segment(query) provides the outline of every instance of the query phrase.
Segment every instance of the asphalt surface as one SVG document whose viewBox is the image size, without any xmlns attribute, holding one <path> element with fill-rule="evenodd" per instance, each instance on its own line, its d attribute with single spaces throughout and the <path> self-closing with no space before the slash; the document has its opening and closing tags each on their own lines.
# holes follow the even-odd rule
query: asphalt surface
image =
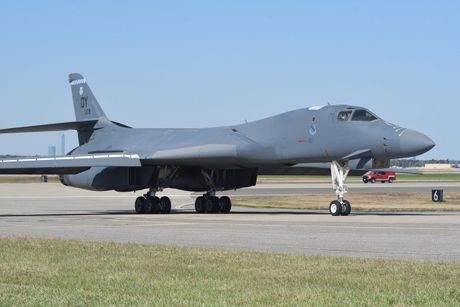
<svg viewBox="0 0 460 307">
<path fill-rule="evenodd" d="M 233 208 L 232 214 L 195 214 L 193 208 L 194 194 L 175 190 L 166 191 L 160 195 L 171 196 L 174 208 L 172 213 L 167 215 L 138 215 L 133 212 L 133 203 L 138 193 L 92 192 L 65 187 L 59 184 L 43 184 L 0 184 L 0 236 L 23 236 L 141 243 L 219 248 L 241 250 L 283 252 L 316 255 L 346 256 L 363 258 L 410 259 L 437 261 L 460 262 L 460 213 L 354 213 L 347 217 L 332 217 L 325 211 L 317 211 Z M 238 196 L 297 195 L 329 193 L 334 198 L 330 186 L 326 184 L 263 184 L 253 188 L 240 190 L 232 193 Z M 460 183 L 405 183 L 378 185 L 350 184 L 350 190 L 357 193 L 368 192 L 423 192 L 429 194 L 432 187 L 442 188 L 446 191 L 460 191 Z"/>
</svg>

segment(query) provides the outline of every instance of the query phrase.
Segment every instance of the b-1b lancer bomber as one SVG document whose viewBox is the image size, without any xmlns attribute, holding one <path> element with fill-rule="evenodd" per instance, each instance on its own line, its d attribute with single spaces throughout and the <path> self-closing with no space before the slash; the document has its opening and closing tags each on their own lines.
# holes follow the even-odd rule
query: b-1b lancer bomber
<svg viewBox="0 0 460 307">
<path fill-rule="evenodd" d="M 415 156 L 426 152 L 436 145 L 433 141 L 421 133 L 386 122 L 365 108 L 347 105 L 330 105 L 300 109 L 252 122 L 230 126 L 198 129 L 144 129 L 132 128 L 108 119 L 82 75 L 74 73 L 69 78 L 77 121 L 6 129 L 1 129 L 0 133 L 12 133 L 77 130 L 79 145 L 65 156 L 0 160 L 0 174 L 58 174 L 63 185 L 98 191 L 114 190 L 122 192 L 148 189 L 146 195 L 136 198 L 134 210 L 138 213 L 170 213 L 172 203 L 168 197 L 157 197 L 156 193 L 166 188 L 172 188 L 205 193 L 195 199 L 196 213 L 228 213 L 232 210 L 230 197 L 217 197 L 216 192 L 255 186 L 259 170 L 303 167 L 307 168 L 315 163 L 325 163 L 331 171 L 333 186 L 338 198 L 330 203 L 329 210 L 332 215 L 348 215 L 351 211 L 351 204 L 343 198 L 347 191 L 345 181 L 354 160 L 353 168 L 359 169 L 369 164 L 371 169 L 389 168 L 389 159 Z"/>
</svg>

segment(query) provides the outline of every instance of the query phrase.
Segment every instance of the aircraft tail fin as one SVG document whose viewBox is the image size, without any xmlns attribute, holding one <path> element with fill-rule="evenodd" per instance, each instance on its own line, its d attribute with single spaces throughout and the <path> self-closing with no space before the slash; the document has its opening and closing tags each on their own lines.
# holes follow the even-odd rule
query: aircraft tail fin
<svg viewBox="0 0 460 307">
<path fill-rule="evenodd" d="M 72 96 L 73 100 L 76 119 L 78 121 L 91 120 L 104 118 L 107 119 L 107 118 L 87 83 L 84 77 L 80 74 L 76 73 L 69 74 L 69 81 L 71 88 Z"/>
</svg>

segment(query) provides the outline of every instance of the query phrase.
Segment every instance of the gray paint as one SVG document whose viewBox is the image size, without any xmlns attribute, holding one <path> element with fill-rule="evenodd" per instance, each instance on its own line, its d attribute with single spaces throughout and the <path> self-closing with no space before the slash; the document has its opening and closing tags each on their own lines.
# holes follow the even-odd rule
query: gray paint
<svg viewBox="0 0 460 307">
<path fill-rule="evenodd" d="M 426 151 L 434 146 L 434 142 L 416 131 L 405 129 L 400 136 L 391 125 L 380 119 L 373 122 L 337 122 L 335 118 L 338 112 L 350 106 L 342 105 L 340 106 L 327 106 L 317 112 L 306 109 L 300 109 L 251 123 L 226 127 L 195 129 L 144 129 L 122 128 L 100 118 L 99 123 L 103 128 L 94 132 L 90 141 L 77 149 L 75 153 L 84 154 L 90 151 L 100 151 L 117 149 L 139 154 L 142 159 L 158 165 L 170 164 L 181 165 L 218 166 L 229 163 L 234 165 L 255 166 L 263 164 L 290 164 L 312 162 L 326 162 L 341 159 L 354 152 L 365 149 L 372 151 L 372 157 L 379 159 L 390 159 L 417 155 Z M 317 117 L 316 128 L 317 133 L 313 136 L 308 133 L 309 125 L 307 119 L 311 117 Z"/>
<path fill-rule="evenodd" d="M 80 146 L 70 153 L 73 155 L 83 155 L 93 152 L 121 152 L 139 155 L 143 167 L 159 169 L 154 178 L 130 185 L 129 180 L 125 180 L 127 186 L 104 184 L 104 189 L 128 190 L 143 187 L 178 187 L 169 176 L 180 179 L 173 176 L 179 169 L 183 177 L 181 183 L 187 176 L 190 184 L 195 180 L 203 180 L 189 175 L 201 170 L 209 171 L 211 176 L 213 170 L 254 169 L 289 166 L 301 163 L 312 163 L 338 161 L 362 158 L 382 160 L 414 156 L 428 151 L 436 144 L 426 136 L 416 131 L 402 128 L 380 119 L 369 121 L 338 121 L 338 112 L 365 108 L 343 105 L 333 105 L 295 110 L 246 124 L 220 127 L 197 129 L 136 129 L 120 125 L 109 120 L 102 110 L 84 78 L 79 74 L 70 74 L 69 79 L 73 97 L 76 119 L 75 127 L 67 123 L 66 128 L 74 127 L 79 133 Z M 72 180 L 80 182 L 87 180 L 89 184 L 86 188 L 101 189 L 93 184 L 96 175 L 94 168 L 77 175 L 66 176 L 67 184 L 73 185 Z M 255 184 L 254 180 L 247 180 L 255 175 L 253 171 L 230 186 L 234 188 Z M 40 128 L 28 127 L 0 131 L 4 133 L 34 131 Z M 119 178 L 104 177 L 103 181 L 115 181 L 120 182 Z M 180 188 L 192 190 L 200 190 L 185 185 Z M 224 178 L 231 173 L 225 172 L 218 176 Z M 83 124 L 93 120 L 93 127 Z M 227 185 L 223 184 L 220 190 L 229 189 Z M 201 191 L 209 188 L 202 184 Z M 84 189 L 85 185 L 77 184 Z"/>
</svg>

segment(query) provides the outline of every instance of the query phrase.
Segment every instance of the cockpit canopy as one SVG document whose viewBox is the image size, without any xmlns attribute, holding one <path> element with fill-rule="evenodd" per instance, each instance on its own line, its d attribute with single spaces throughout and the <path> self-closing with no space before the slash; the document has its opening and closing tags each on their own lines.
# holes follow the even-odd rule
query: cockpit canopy
<svg viewBox="0 0 460 307">
<path fill-rule="evenodd" d="M 349 121 L 349 120 L 353 121 L 370 122 L 378 119 L 378 117 L 369 111 L 365 109 L 364 109 L 347 108 L 346 110 L 342 111 L 339 112 L 337 118 L 338 121 Z"/>
</svg>

